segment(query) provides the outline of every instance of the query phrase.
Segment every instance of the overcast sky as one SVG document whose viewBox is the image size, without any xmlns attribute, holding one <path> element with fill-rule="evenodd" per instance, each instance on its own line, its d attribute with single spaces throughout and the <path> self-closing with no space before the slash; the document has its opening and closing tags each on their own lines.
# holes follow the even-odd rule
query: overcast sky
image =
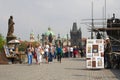
<svg viewBox="0 0 120 80">
<path fill-rule="evenodd" d="M 67 34 L 69 34 L 71 27 L 72 29 L 73 22 L 76 22 L 79 29 L 80 27 L 82 31 L 82 36 L 88 38 L 86 37 L 90 37 L 90 33 L 87 28 L 90 28 L 84 24 L 80 24 L 83 23 L 82 19 L 91 19 L 91 5 L 92 1 L 93 1 L 94 7 L 94 18 L 103 18 L 103 8 L 105 4 L 105 0 L 4 0 L 0 0 L 0 32 L 5 38 L 8 30 L 8 20 L 11 15 L 12 15 L 15 23 L 14 28 L 15 29 L 14 34 L 15 35 L 23 40 L 29 40 L 29 36 L 31 31 L 33 31 L 35 35 L 36 38 L 38 33 L 39 34 L 41 35 L 41 34 L 46 32 L 49 26 L 50 27 L 56 35 L 61 33 L 61 37 Z M 107 12 L 106 14 L 107 18 L 112 17 L 112 14 L 115 13 L 116 15 L 116 17 L 120 18 L 120 0 L 106 0 Z M 90 20 L 86 21 L 89 22 L 90 22 Z"/>
</svg>

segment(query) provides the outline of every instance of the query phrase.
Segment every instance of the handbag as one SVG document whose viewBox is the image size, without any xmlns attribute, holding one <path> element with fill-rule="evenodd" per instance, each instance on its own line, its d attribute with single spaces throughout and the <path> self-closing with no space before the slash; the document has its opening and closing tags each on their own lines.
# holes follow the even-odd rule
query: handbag
<svg viewBox="0 0 120 80">
<path fill-rule="evenodd" d="M 41 49 L 40 54 L 43 55 L 44 53 L 43 49 L 42 51 Z"/>
<path fill-rule="evenodd" d="M 37 55 L 35 51 L 34 54 L 34 58 L 37 58 Z"/>
</svg>

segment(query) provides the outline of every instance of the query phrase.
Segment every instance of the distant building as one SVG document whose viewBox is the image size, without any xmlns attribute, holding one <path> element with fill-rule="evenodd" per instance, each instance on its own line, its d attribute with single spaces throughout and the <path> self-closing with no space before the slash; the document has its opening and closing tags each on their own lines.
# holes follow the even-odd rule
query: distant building
<svg viewBox="0 0 120 80">
<path fill-rule="evenodd" d="M 71 43 L 71 46 L 81 46 L 82 45 L 81 38 L 82 40 L 82 35 L 81 28 L 77 29 L 77 23 L 74 22 L 73 25 L 72 30 L 70 30 Z"/>
<path fill-rule="evenodd" d="M 107 28 L 111 28 L 111 30 L 108 30 L 106 31 L 109 38 L 111 42 L 112 47 L 112 51 L 120 51 L 120 19 L 115 17 L 115 14 L 113 14 L 113 17 L 108 19 L 107 20 Z"/>
<path fill-rule="evenodd" d="M 34 42 L 35 41 L 34 34 L 32 31 L 30 34 L 30 42 Z"/>
</svg>

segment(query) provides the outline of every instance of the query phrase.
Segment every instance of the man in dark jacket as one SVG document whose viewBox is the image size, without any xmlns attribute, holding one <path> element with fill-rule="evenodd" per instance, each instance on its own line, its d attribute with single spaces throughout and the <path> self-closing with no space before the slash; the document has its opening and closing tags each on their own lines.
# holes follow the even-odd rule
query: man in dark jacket
<svg viewBox="0 0 120 80">
<path fill-rule="evenodd" d="M 105 67 L 106 68 L 111 68 L 110 55 L 112 48 L 111 50 L 111 46 L 109 38 L 108 37 L 105 41 L 105 48 L 104 52 L 105 56 L 104 57 L 105 61 L 104 59 L 105 65 L 104 63 Z"/>
</svg>

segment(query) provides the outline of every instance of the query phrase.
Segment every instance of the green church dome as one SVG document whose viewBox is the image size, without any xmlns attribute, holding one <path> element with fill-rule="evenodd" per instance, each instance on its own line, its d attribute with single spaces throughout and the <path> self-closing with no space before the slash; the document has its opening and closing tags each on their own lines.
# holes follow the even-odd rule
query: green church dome
<svg viewBox="0 0 120 80">
<path fill-rule="evenodd" d="M 46 37 L 47 36 L 51 35 L 50 34 L 54 35 L 53 31 L 50 29 L 52 28 L 48 28 L 48 30 L 49 31 L 45 32 Z"/>
</svg>

